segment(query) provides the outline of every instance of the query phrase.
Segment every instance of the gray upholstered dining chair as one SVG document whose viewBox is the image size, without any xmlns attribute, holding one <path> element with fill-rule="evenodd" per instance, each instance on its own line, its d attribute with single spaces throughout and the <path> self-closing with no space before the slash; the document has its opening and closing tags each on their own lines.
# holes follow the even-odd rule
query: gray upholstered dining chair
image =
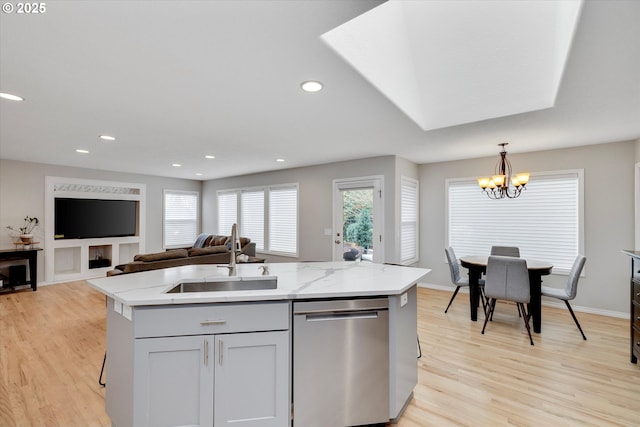
<svg viewBox="0 0 640 427">
<path fill-rule="evenodd" d="M 500 256 L 520 257 L 519 247 L 507 246 L 492 246 L 491 251 L 491 255 Z"/>
<path fill-rule="evenodd" d="M 503 300 L 512 301 L 516 303 L 522 315 L 523 320 L 529 336 L 531 345 L 534 345 L 529 324 L 530 315 L 526 310 L 525 304 L 530 302 L 530 289 L 529 278 L 526 260 L 519 258 L 504 256 L 489 256 L 487 265 L 484 292 L 488 301 L 482 333 L 484 334 L 487 323 L 490 317 L 492 317 L 498 299 Z"/>
<path fill-rule="evenodd" d="M 462 277 L 460 271 L 458 260 L 452 247 L 449 246 L 445 248 L 448 264 L 450 269 L 451 279 L 452 283 L 456 286 L 456 288 L 445 310 L 446 313 L 457 295 L 461 287 L 469 286 L 469 281 L 468 277 Z M 485 308 L 485 300 L 484 293 L 482 289 L 484 285 L 484 280 L 480 278 L 479 283 L 480 287 L 479 291 L 481 300 L 484 308 Z"/>
<path fill-rule="evenodd" d="M 565 288 L 561 289 L 543 286 L 541 288 L 541 295 L 556 298 L 564 301 L 570 313 L 584 340 L 587 339 L 573 311 L 569 301 L 575 298 L 577 293 L 577 287 L 580 275 L 586 261 L 586 257 L 583 255 L 578 255 L 575 260 L 569 274 Z"/>
</svg>

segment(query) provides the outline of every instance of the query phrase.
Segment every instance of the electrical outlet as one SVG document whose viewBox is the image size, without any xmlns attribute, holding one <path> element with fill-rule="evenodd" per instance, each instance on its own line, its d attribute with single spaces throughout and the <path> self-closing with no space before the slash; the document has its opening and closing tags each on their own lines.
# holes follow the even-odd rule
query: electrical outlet
<svg viewBox="0 0 640 427">
<path fill-rule="evenodd" d="M 409 294 L 405 293 L 401 295 L 401 307 L 404 307 L 408 302 L 408 295 Z"/>
</svg>

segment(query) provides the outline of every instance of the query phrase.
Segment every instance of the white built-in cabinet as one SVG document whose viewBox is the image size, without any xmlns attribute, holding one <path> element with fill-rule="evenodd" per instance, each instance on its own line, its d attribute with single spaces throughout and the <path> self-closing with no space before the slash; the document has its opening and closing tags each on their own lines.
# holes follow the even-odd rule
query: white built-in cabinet
<svg viewBox="0 0 640 427">
<path fill-rule="evenodd" d="M 146 184 L 105 181 L 47 176 L 45 182 L 44 252 L 45 264 L 45 281 L 54 282 L 83 279 L 104 276 L 107 271 L 113 269 L 116 265 L 130 262 L 136 254 L 144 253 L 146 206 Z M 88 239 L 63 239 L 59 240 L 54 238 L 55 211 L 55 197 L 98 199 L 133 200 L 138 202 L 138 217 L 137 232 L 135 236 Z"/>
<path fill-rule="evenodd" d="M 108 300 L 106 389 L 107 411 L 115 426 L 193 426 L 284 427 L 290 425 L 290 302 L 199 304 L 129 308 Z"/>
</svg>

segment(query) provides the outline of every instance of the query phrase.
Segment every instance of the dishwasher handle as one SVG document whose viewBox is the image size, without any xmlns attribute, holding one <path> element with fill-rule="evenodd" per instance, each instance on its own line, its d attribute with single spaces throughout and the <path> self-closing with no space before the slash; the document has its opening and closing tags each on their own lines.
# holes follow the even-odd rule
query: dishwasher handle
<svg viewBox="0 0 640 427">
<path fill-rule="evenodd" d="M 311 322 L 329 321 L 342 320 L 365 319 L 378 319 L 378 311 L 343 311 L 341 312 L 328 312 L 304 313 L 306 317 L 306 321 Z M 302 315 L 303 313 L 299 313 L 296 315 Z"/>
</svg>

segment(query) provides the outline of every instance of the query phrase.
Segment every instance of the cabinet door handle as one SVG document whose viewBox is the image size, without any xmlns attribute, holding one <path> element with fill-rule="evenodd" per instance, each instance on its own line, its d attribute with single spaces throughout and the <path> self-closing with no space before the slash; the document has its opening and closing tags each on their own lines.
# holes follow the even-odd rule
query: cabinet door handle
<svg viewBox="0 0 640 427">
<path fill-rule="evenodd" d="M 226 320 L 222 319 L 219 319 L 215 320 L 205 320 L 200 322 L 200 323 L 202 326 L 213 325 L 221 325 L 226 323 Z"/>
<path fill-rule="evenodd" d="M 219 365 L 222 366 L 223 356 L 223 341 L 221 338 L 219 341 Z"/>
<path fill-rule="evenodd" d="M 204 341 L 204 366 L 207 366 L 208 364 L 208 341 L 206 338 Z"/>
</svg>

